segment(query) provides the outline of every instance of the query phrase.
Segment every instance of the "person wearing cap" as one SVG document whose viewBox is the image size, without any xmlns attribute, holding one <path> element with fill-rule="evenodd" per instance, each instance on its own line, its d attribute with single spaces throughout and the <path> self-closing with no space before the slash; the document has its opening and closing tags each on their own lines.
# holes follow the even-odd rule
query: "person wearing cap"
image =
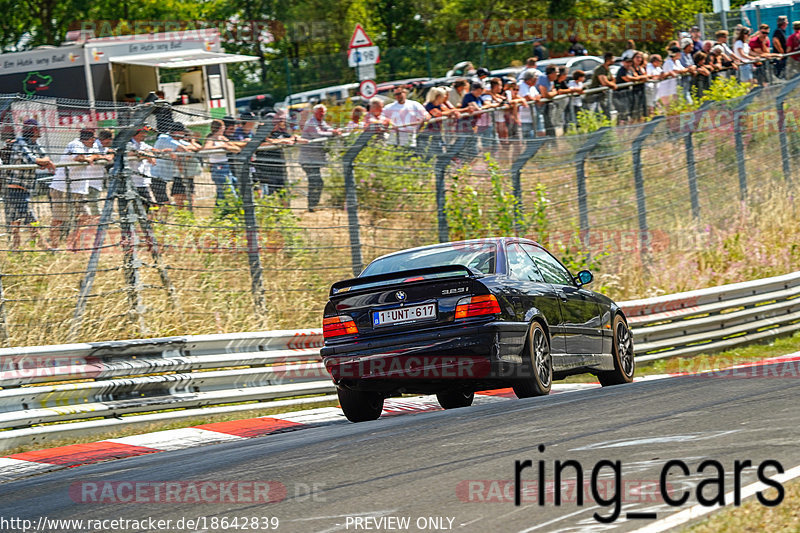
<svg viewBox="0 0 800 533">
<path fill-rule="evenodd" d="M 186 129 L 183 123 L 174 121 L 169 125 L 168 130 L 159 135 L 153 147 L 156 155 L 156 161 L 151 170 L 153 176 L 150 187 L 153 194 L 155 204 L 159 206 L 158 213 L 163 214 L 166 207 L 171 203 L 167 192 L 167 183 L 172 183 L 176 176 L 180 176 L 181 167 L 178 153 L 186 151 L 179 141 L 185 134 Z"/>
<path fill-rule="evenodd" d="M 789 55 L 787 58 L 786 71 L 786 80 L 793 78 L 795 75 L 800 74 L 800 21 L 793 21 L 792 26 L 793 32 L 787 39 L 787 45 L 786 52 L 794 55 Z"/>
<path fill-rule="evenodd" d="M 416 101 L 407 98 L 407 89 L 404 87 L 396 87 L 394 91 L 395 102 L 386 106 L 383 111 L 384 115 L 396 126 L 396 129 L 390 133 L 388 141 L 390 144 L 401 146 L 416 147 L 417 139 L 417 133 L 424 122 L 430 120 L 430 115 L 425 109 L 423 105 Z"/>
<path fill-rule="evenodd" d="M 30 206 L 30 194 L 35 190 L 37 177 L 55 172 L 55 167 L 50 158 L 46 155 L 42 146 L 37 143 L 41 133 L 38 122 L 34 119 L 28 119 L 23 122 L 21 135 L 5 145 L 9 155 L 7 164 L 14 165 L 36 165 L 38 169 L 12 170 L 8 171 L 5 178 L 4 205 L 6 225 L 10 226 L 11 240 L 11 248 L 18 248 L 20 244 L 20 231 L 23 226 L 29 226 L 31 230 L 31 237 L 37 242 L 39 237 L 38 229 L 33 225 L 37 220 Z"/>
<path fill-rule="evenodd" d="M 128 155 L 128 165 L 133 171 L 131 175 L 133 184 L 145 207 L 152 216 L 150 209 L 155 206 L 150 187 L 152 180 L 152 168 L 157 162 L 153 147 L 145 141 L 146 137 L 152 130 L 147 126 L 142 126 L 136 131 L 128 145 L 127 149 Z"/>
<path fill-rule="evenodd" d="M 688 73 L 688 69 L 683 66 L 680 60 L 681 56 L 681 52 L 680 48 L 676 46 L 672 46 L 667 50 L 668 54 L 663 66 L 662 73 L 665 77 L 658 86 L 658 98 L 665 109 L 676 96 L 678 91 L 678 80 L 680 76 Z"/>
<path fill-rule="evenodd" d="M 77 229 L 88 224 L 91 214 L 88 204 L 88 198 L 89 180 L 93 177 L 90 171 L 91 167 L 81 165 L 79 166 L 59 166 L 54 175 L 49 189 L 52 217 L 51 222 L 50 243 L 53 248 L 57 247 L 60 241 L 65 235 L 68 223 L 72 222 L 71 218 L 75 216 L 75 225 Z M 107 162 L 107 158 L 94 150 L 95 137 L 95 131 L 89 128 L 85 128 L 79 131 L 79 136 L 68 144 L 59 162 L 60 164 L 79 163 L 93 163 L 99 159 Z M 79 232 L 73 232 L 68 239 L 68 246 L 74 246 L 74 237 L 78 236 Z"/>
<path fill-rule="evenodd" d="M 788 17 L 782 15 L 778 17 L 777 25 L 772 37 L 772 42 L 775 53 L 782 55 L 786 53 L 786 29 L 788 25 Z M 786 67 L 786 57 L 781 57 L 775 61 L 775 73 L 777 77 L 782 78 Z"/>
<path fill-rule="evenodd" d="M 629 39 L 626 44 L 626 48 L 621 55 L 620 58 L 623 62 L 627 59 L 632 59 L 635 52 L 636 52 L 635 43 L 634 41 Z"/>
<path fill-rule="evenodd" d="M 695 25 L 690 28 L 690 38 L 692 42 L 693 46 L 693 50 L 692 55 L 696 52 L 703 51 L 703 41 L 700 28 Z"/>
<path fill-rule="evenodd" d="M 490 70 L 484 67 L 477 68 L 473 81 L 479 81 L 483 84 L 485 89 L 489 91 L 488 80 L 490 76 Z"/>
<path fill-rule="evenodd" d="M 231 141 L 224 135 L 225 125 L 223 121 L 217 119 L 212 121 L 208 135 L 203 146 L 203 150 L 216 152 L 208 155 L 208 161 L 211 167 L 211 176 L 216 188 L 216 198 L 215 205 L 227 212 L 232 207 L 226 205 L 226 196 L 236 200 L 238 196 L 235 186 L 236 181 L 230 166 L 227 153 L 237 153 L 241 151 L 241 145 Z"/>
</svg>

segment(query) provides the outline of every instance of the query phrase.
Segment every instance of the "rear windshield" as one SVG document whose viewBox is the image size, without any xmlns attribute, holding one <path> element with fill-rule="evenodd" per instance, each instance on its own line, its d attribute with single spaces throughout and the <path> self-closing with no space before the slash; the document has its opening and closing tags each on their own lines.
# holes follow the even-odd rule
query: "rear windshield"
<svg viewBox="0 0 800 533">
<path fill-rule="evenodd" d="M 439 266 L 462 265 L 485 274 L 494 273 L 496 260 L 496 245 L 492 243 L 478 243 L 460 244 L 456 243 L 420 250 L 410 251 L 396 254 L 375 260 L 362 272 L 361 276 L 383 274 L 412 269 Z"/>
</svg>

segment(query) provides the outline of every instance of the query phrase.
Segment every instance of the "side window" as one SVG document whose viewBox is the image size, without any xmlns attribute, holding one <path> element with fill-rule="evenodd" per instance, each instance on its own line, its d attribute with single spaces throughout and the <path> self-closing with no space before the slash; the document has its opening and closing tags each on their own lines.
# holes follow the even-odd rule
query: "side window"
<svg viewBox="0 0 800 533">
<path fill-rule="evenodd" d="M 522 249 L 518 243 L 510 243 L 507 248 L 508 260 L 510 275 L 517 279 L 527 281 L 544 282 L 545 280 L 527 253 Z"/>
<path fill-rule="evenodd" d="M 523 249 L 528 253 L 538 267 L 547 283 L 563 285 L 573 285 L 572 277 L 569 273 L 556 259 L 543 249 L 537 246 L 526 244 L 522 244 Z"/>
</svg>

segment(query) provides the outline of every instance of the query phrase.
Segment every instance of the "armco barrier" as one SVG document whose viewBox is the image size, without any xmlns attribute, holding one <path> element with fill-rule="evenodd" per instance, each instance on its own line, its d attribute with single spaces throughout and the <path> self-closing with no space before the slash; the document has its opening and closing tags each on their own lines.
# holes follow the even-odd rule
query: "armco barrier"
<svg viewBox="0 0 800 533">
<path fill-rule="evenodd" d="M 24 443 L 77 435 L 87 435 L 124 426 L 251 409 L 256 406 L 244 402 L 272 400 L 257 407 L 329 401 L 334 388 L 318 357 L 323 341 L 320 330 L 299 330 L 192 336 L 5 349 L 0 351 L 0 430 L 0 451 Z M 715 351 L 800 330 L 800 271 L 787 275 L 664 296 L 620 303 L 634 332 L 637 360 L 642 361 Z M 51 422 L 70 422 L 65 424 L 36 426 Z"/>
</svg>

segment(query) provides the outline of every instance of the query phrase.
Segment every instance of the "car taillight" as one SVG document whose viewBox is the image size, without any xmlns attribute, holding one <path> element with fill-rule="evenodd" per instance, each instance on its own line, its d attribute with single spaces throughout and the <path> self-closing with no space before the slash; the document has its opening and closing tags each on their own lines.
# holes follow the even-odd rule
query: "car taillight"
<svg viewBox="0 0 800 533">
<path fill-rule="evenodd" d="M 500 313 L 501 311 L 498 301 L 494 295 L 483 295 L 463 298 L 458 303 L 456 307 L 455 318 L 457 319 L 483 315 L 496 314 Z"/>
<path fill-rule="evenodd" d="M 358 330 L 353 319 L 349 316 L 336 316 L 323 319 L 323 337 L 326 339 L 337 336 L 358 334 Z"/>
</svg>

